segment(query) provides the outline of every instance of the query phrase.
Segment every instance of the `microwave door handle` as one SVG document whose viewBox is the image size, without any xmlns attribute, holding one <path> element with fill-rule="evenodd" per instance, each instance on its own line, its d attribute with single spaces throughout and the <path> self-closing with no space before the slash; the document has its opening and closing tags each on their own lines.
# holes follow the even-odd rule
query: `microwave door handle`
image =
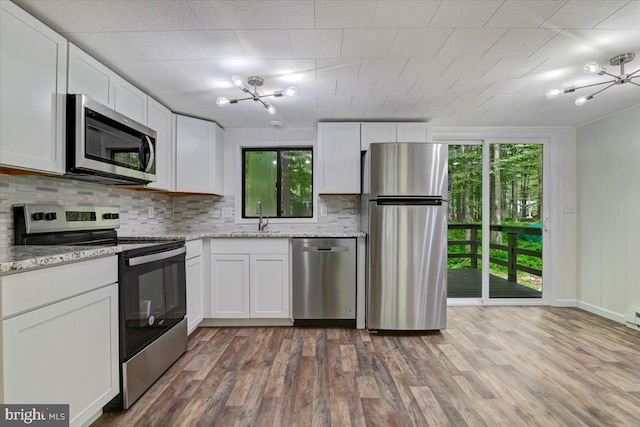
<svg viewBox="0 0 640 427">
<path fill-rule="evenodd" d="M 144 141 L 148 144 L 149 148 L 150 155 L 149 156 L 149 160 L 146 165 L 144 171 L 148 173 L 153 165 L 155 158 L 155 150 L 153 144 L 147 135 L 144 135 L 143 141 Z"/>
</svg>

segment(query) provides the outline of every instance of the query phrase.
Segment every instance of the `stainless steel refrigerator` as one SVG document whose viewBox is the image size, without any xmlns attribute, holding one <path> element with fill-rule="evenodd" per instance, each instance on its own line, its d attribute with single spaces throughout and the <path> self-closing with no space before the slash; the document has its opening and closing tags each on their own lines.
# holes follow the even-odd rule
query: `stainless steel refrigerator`
<svg viewBox="0 0 640 427">
<path fill-rule="evenodd" d="M 438 330 L 446 328 L 447 269 L 447 201 L 448 179 L 448 152 L 446 144 L 419 143 L 376 143 L 371 145 L 363 160 L 363 184 L 361 229 L 368 233 L 367 288 L 366 323 L 368 329 L 391 330 Z"/>
</svg>

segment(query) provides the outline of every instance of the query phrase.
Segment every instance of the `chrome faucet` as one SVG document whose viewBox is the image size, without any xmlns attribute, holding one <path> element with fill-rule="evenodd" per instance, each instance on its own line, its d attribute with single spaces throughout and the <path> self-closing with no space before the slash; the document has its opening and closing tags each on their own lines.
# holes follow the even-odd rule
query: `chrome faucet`
<svg viewBox="0 0 640 427">
<path fill-rule="evenodd" d="M 262 206 L 262 205 L 261 201 L 258 201 L 256 207 L 256 212 L 259 216 L 258 229 L 260 231 L 264 231 L 265 229 L 269 224 L 269 219 L 268 217 L 264 217 L 266 220 L 266 222 L 263 221 Z"/>
</svg>

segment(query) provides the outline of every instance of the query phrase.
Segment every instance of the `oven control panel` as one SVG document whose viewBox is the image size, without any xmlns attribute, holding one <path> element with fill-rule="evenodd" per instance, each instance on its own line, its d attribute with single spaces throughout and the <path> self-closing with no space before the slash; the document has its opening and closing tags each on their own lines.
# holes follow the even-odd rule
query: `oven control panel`
<svg viewBox="0 0 640 427">
<path fill-rule="evenodd" d="M 24 228 L 25 232 L 29 234 L 35 233 L 56 232 L 79 230 L 89 230 L 112 229 L 118 228 L 120 224 L 119 207 L 89 206 L 70 206 L 46 204 L 24 204 L 13 206 L 14 222 Z"/>
</svg>

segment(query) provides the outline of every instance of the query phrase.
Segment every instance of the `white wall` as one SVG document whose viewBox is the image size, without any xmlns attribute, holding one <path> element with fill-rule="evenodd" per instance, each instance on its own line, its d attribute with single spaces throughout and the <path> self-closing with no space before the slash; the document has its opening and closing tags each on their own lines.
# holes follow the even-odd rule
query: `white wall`
<svg viewBox="0 0 640 427">
<path fill-rule="evenodd" d="M 620 321 L 625 310 L 632 305 L 640 307 L 640 105 L 617 114 L 577 128 L 578 194 L 578 219 L 579 227 L 578 250 L 578 297 L 586 308 Z"/>
</svg>

